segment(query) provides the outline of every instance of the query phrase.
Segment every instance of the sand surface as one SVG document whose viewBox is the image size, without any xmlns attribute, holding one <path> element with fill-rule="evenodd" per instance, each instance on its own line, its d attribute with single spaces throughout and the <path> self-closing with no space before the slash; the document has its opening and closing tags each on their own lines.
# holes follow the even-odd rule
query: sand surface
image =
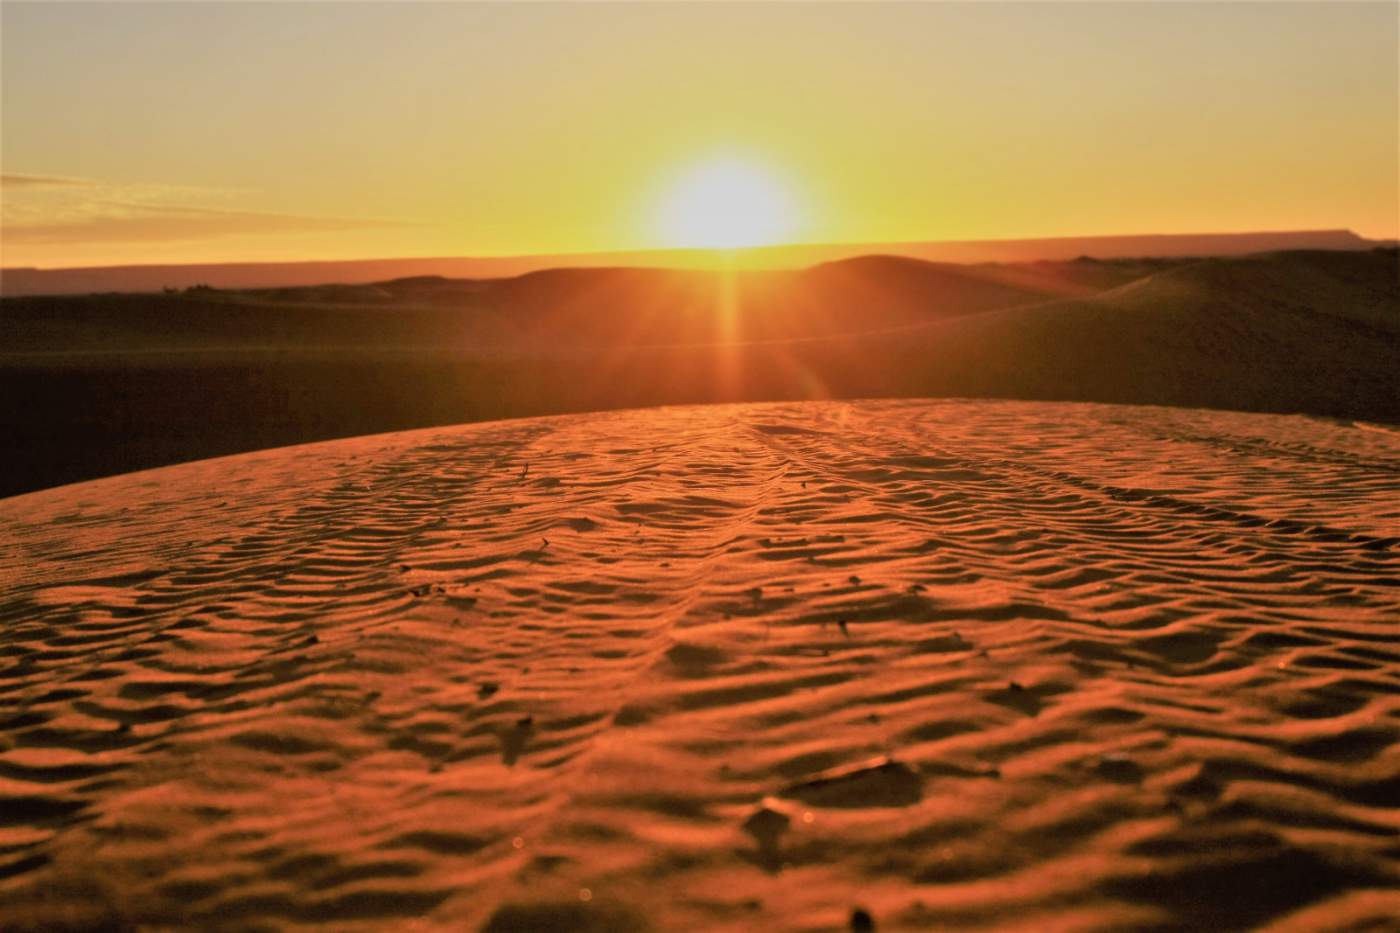
<svg viewBox="0 0 1400 933">
<path fill-rule="evenodd" d="M 0 929 L 109 926 L 320 929 L 841 930 L 861 907 L 880 929 L 1383 928 L 1400 906 L 1400 434 L 1304 417 L 1031 402 L 897 401 L 672 408 L 440 428 L 270 451 L 140 473 L 0 501 Z"/>
</svg>

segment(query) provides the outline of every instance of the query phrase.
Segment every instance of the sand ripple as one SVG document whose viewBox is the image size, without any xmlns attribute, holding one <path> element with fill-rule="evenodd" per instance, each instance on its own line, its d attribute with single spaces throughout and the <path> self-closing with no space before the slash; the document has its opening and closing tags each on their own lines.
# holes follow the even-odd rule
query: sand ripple
<svg viewBox="0 0 1400 933">
<path fill-rule="evenodd" d="M 1400 914 L 1400 434 L 1299 417 L 1048 403 L 897 401 L 681 408 L 470 425 L 276 450 L 109 479 L 0 501 L 0 926 L 437 929 L 841 929 L 859 906 L 880 928 L 1346 927 Z"/>
</svg>

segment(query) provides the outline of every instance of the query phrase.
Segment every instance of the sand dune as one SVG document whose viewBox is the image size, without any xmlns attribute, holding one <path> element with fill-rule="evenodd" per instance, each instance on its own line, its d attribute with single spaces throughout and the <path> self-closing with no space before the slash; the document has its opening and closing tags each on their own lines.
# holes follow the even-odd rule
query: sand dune
<svg viewBox="0 0 1400 933">
<path fill-rule="evenodd" d="M 493 280 L 416 277 L 359 285 L 343 284 L 227 292 L 212 290 L 180 294 L 53 297 L 6 301 L 4 355 L 42 354 L 77 358 L 89 353 L 251 349 L 316 352 L 332 349 L 388 347 L 431 349 L 463 355 L 607 348 L 655 344 L 731 342 L 848 335 L 1102 291 L 1173 265 L 1172 260 L 968 266 L 932 263 L 889 256 L 868 256 L 791 272 L 737 272 L 731 280 L 714 271 L 631 268 L 560 268 Z"/>
<path fill-rule="evenodd" d="M 885 359 L 885 372 L 920 375 L 899 381 L 900 394 L 965 394 L 1141 403 L 1307 413 L 1367 419 L 1400 420 L 1400 265 L 1394 252 L 1368 254 L 1295 253 L 1209 260 L 1176 266 L 1083 299 L 1050 302 L 947 321 L 919 337 L 907 334 L 888 344 L 888 352 L 870 344 L 860 349 L 867 359 Z"/>
<path fill-rule="evenodd" d="M 792 273 L 749 273 L 735 278 L 731 303 L 715 273 L 626 269 L 555 270 L 499 281 L 400 280 L 375 285 L 238 293 L 5 300 L 0 321 L 0 428 L 12 441 L 0 496 L 184 460 L 324 439 L 476 420 L 677 403 L 884 397 L 972 396 L 1176 405 L 1321 415 L 1372 421 L 1400 421 L 1400 258 L 1393 249 L 1360 253 L 1299 252 L 1207 260 L 1128 260 L 962 266 L 867 256 Z"/>
<path fill-rule="evenodd" d="M 669 408 L 440 428 L 256 453 L 66 487 L 0 502 L 0 815 L 0 928 L 217 926 L 228 928 L 662 930 L 847 930 L 858 908 L 880 929 L 1381 928 L 1400 913 L 1400 700 L 1400 435 L 1303 417 L 1030 402 L 889 401 Z"/>
</svg>

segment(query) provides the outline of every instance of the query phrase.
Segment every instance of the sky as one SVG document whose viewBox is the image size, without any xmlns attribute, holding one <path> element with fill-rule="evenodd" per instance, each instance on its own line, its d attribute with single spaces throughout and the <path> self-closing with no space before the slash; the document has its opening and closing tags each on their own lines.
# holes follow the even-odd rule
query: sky
<svg viewBox="0 0 1400 933">
<path fill-rule="evenodd" d="M 6 267 L 594 252 L 683 245 L 663 205 L 686 202 L 685 180 L 724 164 L 767 180 L 786 209 L 781 236 L 796 242 L 877 242 L 1339 228 L 1378 238 L 1400 234 L 1400 5 L 1393 3 L 997 3 L 876 4 L 58 3 L 0 3 L 0 259 Z"/>
</svg>

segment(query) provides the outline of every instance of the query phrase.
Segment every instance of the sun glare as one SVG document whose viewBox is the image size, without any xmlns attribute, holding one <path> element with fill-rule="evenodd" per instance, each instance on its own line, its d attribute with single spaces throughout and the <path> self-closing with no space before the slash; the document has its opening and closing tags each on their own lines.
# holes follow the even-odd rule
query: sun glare
<svg viewBox="0 0 1400 933">
<path fill-rule="evenodd" d="M 723 159 L 698 165 L 677 179 L 663 197 L 658 207 L 658 232 L 667 245 L 688 248 L 733 249 L 786 242 L 796 232 L 796 211 L 789 192 L 780 181 L 756 165 L 737 159 Z"/>
</svg>

